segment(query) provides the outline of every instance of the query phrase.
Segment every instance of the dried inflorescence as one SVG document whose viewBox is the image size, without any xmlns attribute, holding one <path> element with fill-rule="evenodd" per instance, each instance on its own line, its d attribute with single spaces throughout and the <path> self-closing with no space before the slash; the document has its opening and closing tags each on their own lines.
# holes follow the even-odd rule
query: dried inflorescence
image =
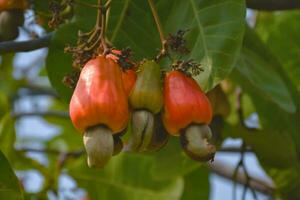
<svg viewBox="0 0 300 200">
<path fill-rule="evenodd" d="M 52 18 L 51 19 L 48 23 L 48 26 L 51 28 L 55 28 L 57 27 L 64 22 L 65 18 L 69 15 L 72 9 L 73 0 L 64 0 L 61 2 L 60 2 L 56 0 L 51 0 L 49 4 L 49 9 L 52 14 Z"/>
<path fill-rule="evenodd" d="M 175 70 L 181 71 L 182 72 L 188 76 L 196 76 L 200 74 L 203 70 L 201 67 L 201 64 L 198 63 L 191 59 L 186 61 L 179 60 L 175 62 L 172 64 L 172 68 Z"/>
<path fill-rule="evenodd" d="M 186 39 L 185 41 L 184 36 L 186 32 L 187 31 L 181 30 L 179 30 L 175 35 L 173 34 L 169 34 L 169 35 L 166 42 L 167 42 L 167 47 L 168 45 L 169 49 L 177 53 L 185 55 L 186 54 L 190 52 L 186 46 Z"/>
</svg>

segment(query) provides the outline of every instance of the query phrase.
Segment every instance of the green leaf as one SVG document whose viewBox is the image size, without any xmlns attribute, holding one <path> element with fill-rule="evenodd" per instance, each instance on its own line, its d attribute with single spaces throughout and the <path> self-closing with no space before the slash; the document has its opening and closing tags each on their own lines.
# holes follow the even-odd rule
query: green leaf
<svg viewBox="0 0 300 200">
<path fill-rule="evenodd" d="M 300 91 L 300 59 L 299 55 L 300 51 L 300 40 L 299 36 L 300 24 L 298 23 L 300 19 L 300 13 L 297 9 L 297 11 L 285 12 L 275 13 L 277 14 L 264 13 L 260 14 L 256 30 L 260 33 L 259 34 L 264 36 L 264 39 L 272 51 L 277 57 L 287 73 L 289 77 L 294 83 L 297 87 L 298 91 Z"/>
<path fill-rule="evenodd" d="M 227 123 L 226 131 L 229 132 L 231 137 L 238 137 L 243 139 L 247 144 L 251 146 L 262 164 L 269 166 L 281 169 L 290 167 L 295 165 L 298 163 L 298 159 L 295 144 L 290 134 L 285 130 L 280 130 L 268 128 L 265 128 L 261 130 L 252 130 L 250 131 L 240 126 L 240 125 L 229 128 Z"/>
<path fill-rule="evenodd" d="M 264 168 L 268 174 L 272 179 L 275 183 L 277 190 L 280 191 L 280 196 L 284 199 L 291 200 L 295 199 L 300 199 L 300 189 L 299 191 L 300 185 L 300 165 L 298 164 L 288 168 L 282 169 L 280 169 L 269 167 L 264 166 Z"/>
<path fill-rule="evenodd" d="M 185 185 L 183 195 L 181 199 L 184 200 L 208 200 L 209 198 L 210 191 L 209 174 L 209 170 L 206 168 L 201 168 L 193 171 L 185 176 L 184 177 Z"/>
<path fill-rule="evenodd" d="M 0 199 L 15 200 L 22 200 L 23 198 L 23 196 L 21 190 L 20 184 L 18 179 L 14 173 L 8 161 L 5 157 L 3 153 L 0 150 L 0 172 L 1 170 L 0 177 Z"/>
<path fill-rule="evenodd" d="M 251 50 L 244 46 L 239 60 L 237 64 L 236 70 L 238 74 L 237 76 L 243 76 L 244 79 L 246 79 L 248 83 L 248 87 L 252 87 L 256 89 L 257 93 L 261 93 L 266 99 L 272 101 L 284 110 L 288 112 L 295 112 L 296 108 L 285 84 L 281 78 L 275 70 L 270 67 L 268 62 L 260 55 Z"/>
<path fill-rule="evenodd" d="M 179 142 L 179 139 L 173 137 L 169 139 L 168 143 L 164 148 L 157 152 L 156 151 L 154 163 L 151 169 L 151 173 L 152 173 L 154 178 L 158 180 L 171 179 L 169 178 L 180 177 L 200 167 L 201 166 L 198 162 L 194 161 L 188 157 L 187 157 L 183 151 Z"/>
<path fill-rule="evenodd" d="M 183 181 L 181 178 L 177 178 L 161 181 L 154 180 L 149 171 L 154 159 L 150 156 L 140 155 L 124 153 L 113 158 L 105 168 L 100 170 L 89 169 L 86 164 L 86 160 L 81 159 L 76 164 L 72 163 L 72 166 L 69 167 L 69 174 L 76 180 L 78 185 L 84 188 L 88 191 L 89 197 L 92 200 L 104 199 L 109 200 L 121 199 L 124 200 L 128 199 L 133 200 L 133 199 L 154 200 L 173 200 L 180 199 L 183 189 Z"/>
<path fill-rule="evenodd" d="M 239 79 L 244 79 L 248 82 L 247 87 L 255 88 L 256 92 L 258 92 L 265 98 L 272 101 L 285 111 L 292 113 L 296 111 L 296 107 L 285 83 L 282 79 L 280 75 L 273 67 L 266 56 L 257 52 L 255 47 L 251 41 L 254 39 L 253 36 L 254 33 L 248 28 L 245 37 L 244 45 L 242 51 L 241 55 L 238 61 L 236 69 L 236 77 Z"/>
<path fill-rule="evenodd" d="M 11 117 L 10 113 L 6 113 L 2 119 L 0 121 L 0 148 L 1 150 L 9 160 L 10 159 L 14 156 L 14 145 L 16 138 L 14 123 L 14 119 Z"/>
<path fill-rule="evenodd" d="M 156 2 L 157 9 L 160 16 L 165 34 L 174 33 L 181 29 L 189 29 L 187 40 L 191 50 L 189 57 L 194 59 L 202 64 L 204 71 L 197 79 L 204 89 L 210 89 L 229 74 L 233 67 L 240 50 L 244 29 L 245 5 L 244 0 L 194 0 L 184 1 L 176 0 L 172 1 L 160 0 Z M 118 48 L 131 47 L 134 53 L 135 59 L 149 58 L 153 58 L 160 48 L 159 37 L 148 3 L 146 1 L 134 0 L 116 0 L 112 2 L 108 24 L 107 36 L 112 43 Z M 61 82 L 63 76 L 71 72 L 71 56 L 64 54 L 63 49 L 66 44 L 75 44 L 78 30 L 87 31 L 92 28 L 93 23 L 95 23 L 96 9 L 82 6 L 76 6 L 74 10 L 75 14 L 73 21 L 60 27 L 56 32 L 50 47 L 49 55 L 47 59 L 47 70 L 51 83 L 65 101 L 69 101 L 72 91 L 64 86 Z M 91 0 L 86 3 L 96 3 L 96 0 Z"/>
<path fill-rule="evenodd" d="M 0 119 L 8 112 L 10 107 L 9 106 L 9 102 L 8 98 L 4 93 L 0 92 Z"/>
</svg>

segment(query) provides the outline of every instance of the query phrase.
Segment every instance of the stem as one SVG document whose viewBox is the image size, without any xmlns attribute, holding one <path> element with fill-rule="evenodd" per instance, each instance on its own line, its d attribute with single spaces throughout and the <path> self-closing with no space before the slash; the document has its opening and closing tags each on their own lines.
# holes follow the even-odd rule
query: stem
<svg viewBox="0 0 300 200">
<path fill-rule="evenodd" d="M 102 17 L 101 24 L 101 33 L 100 35 L 101 43 L 103 50 L 103 54 L 106 54 L 108 51 L 108 49 L 105 38 L 106 28 L 106 21 L 107 11 L 108 7 L 106 6 L 110 6 L 111 1 L 107 1 L 105 5 L 103 6 L 102 7 L 102 11 L 101 13 Z M 102 0 L 98 0 L 100 1 Z"/>
<path fill-rule="evenodd" d="M 53 34 L 54 33 L 49 33 L 45 35 L 40 37 L 40 38 L 24 41 L 10 41 L 0 42 L 0 54 L 2 54 L 14 52 L 26 52 L 31 51 L 42 48 L 47 47 L 48 47 L 51 41 Z"/>
<path fill-rule="evenodd" d="M 166 45 L 166 40 L 164 36 L 164 34 L 160 20 L 156 9 L 154 4 L 152 0 L 148 0 L 149 5 L 151 9 L 151 11 L 155 21 L 159 34 L 162 47 L 161 52 L 161 54 L 165 55 L 167 50 Z"/>
<path fill-rule="evenodd" d="M 286 10 L 296 9 L 300 8 L 300 0 L 263 0 L 265 1 L 259 0 L 246 0 L 246 4 L 248 8 L 259 10 L 271 11 Z"/>
<path fill-rule="evenodd" d="M 112 2 L 112 0 L 107 0 L 107 3 L 106 1 L 105 6 L 106 10 L 109 8 Z"/>
<path fill-rule="evenodd" d="M 105 2 L 106 14 L 106 23 L 105 21 L 106 26 L 105 27 L 107 28 L 108 21 L 109 19 L 109 15 L 111 6 L 112 0 L 107 0 L 106 4 Z"/>
<path fill-rule="evenodd" d="M 49 117 L 53 117 L 64 118 L 68 119 L 69 117 L 69 113 L 64 111 L 56 111 L 52 110 L 54 111 L 41 111 L 27 112 L 11 113 L 11 116 L 16 119 L 22 118 L 23 117 L 36 116 L 47 117 L 45 116 Z"/>
<path fill-rule="evenodd" d="M 102 18 L 102 0 L 98 0 L 98 8 L 97 19 L 96 26 L 97 28 L 101 28 Z"/>
<path fill-rule="evenodd" d="M 237 178 L 233 180 L 233 175 L 235 170 L 234 168 L 225 162 L 217 161 L 217 160 L 213 163 L 208 165 L 208 166 L 212 172 L 216 174 L 229 180 L 234 181 L 243 185 L 247 185 L 247 177 L 246 177 L 244 172 L 240 171 L 237 172 Z M 267 180 L 255 177 L 252 177 L 251 181 L 249 183 L 249 188 L 257 191 L 270 196 L 274 196 L 273 195 L 275 191 L 275 186 Z"/>
<path fill-rule="evenodd" d="M 74 3 L 80 5 L 93 8 L 97 8 L 98 10 L 99 6 L 97 5 L 95 5 L 80 1 L 76 0 L 75 2 L 74 0 Z"/>
</svg>

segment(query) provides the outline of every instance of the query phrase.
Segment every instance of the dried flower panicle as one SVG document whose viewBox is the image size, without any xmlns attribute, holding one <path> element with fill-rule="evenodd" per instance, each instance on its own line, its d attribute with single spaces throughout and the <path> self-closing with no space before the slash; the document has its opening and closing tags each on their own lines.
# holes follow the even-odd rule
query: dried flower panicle
<svg viewBox="0 0 300 200">
<path fill-rule="evenodd" d="M 186 46 L 186 39 L 185 41 L 184 36 L 186 32 L 187 31 L 181 30 L 179 30 L 175 35 L 171 34 L 170 33 L 167 39 L 167 44 L 170 50 L 171 50 L 177 53 L 185 55 L 186 54 L 190 52 Z"/>
<path fill-rule="evenodd" d="M 180 71 L 184 73 L 188 76 L 196 76 L 200 74 L 203 70 L 201 67 L 201 64 L 195 62 L 195 61 L 191 59 L 186 61 L 179 60 L 173 63 L 172 66 L 173 69 L 176 70 Z"/>
</svg>

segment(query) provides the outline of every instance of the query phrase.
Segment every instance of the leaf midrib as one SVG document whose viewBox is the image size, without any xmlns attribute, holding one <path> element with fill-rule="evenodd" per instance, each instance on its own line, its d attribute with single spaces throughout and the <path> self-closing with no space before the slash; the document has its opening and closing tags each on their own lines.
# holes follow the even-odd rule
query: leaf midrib
<svg viewBox="0 0 300 200">
<path fill-rule="evenodd" d="M 192 10 L 196 20 L 197 26 L 199 30 L 200 33 L 199 36 L 202 42 L 203 46 L 204 53 L 204 57 L 207 57 L 208 55 L 208 49 L 207 44 L 205 38 L 204 29 L 199 18 L 196 6 L 194 2 L 194 0 L 189 0 L 189 2 L 191 5 Z"/>
</svg>

